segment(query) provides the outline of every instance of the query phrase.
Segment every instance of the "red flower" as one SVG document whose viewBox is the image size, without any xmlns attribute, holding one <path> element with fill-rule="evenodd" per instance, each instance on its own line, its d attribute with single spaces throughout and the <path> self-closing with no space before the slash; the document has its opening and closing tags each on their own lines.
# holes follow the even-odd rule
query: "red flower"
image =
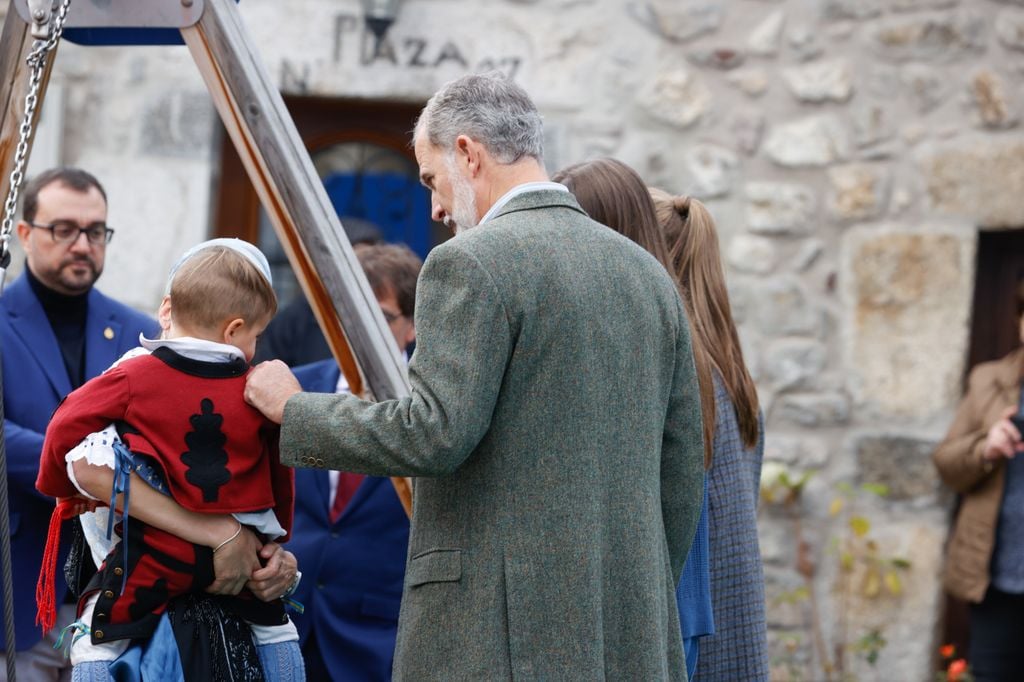
<svg viewBox="0 0 1024 682">
<path fill-rule="evenodd" d="M 939 652 L 943 659 L 948 659 L 952 658 L 955 654 L 955 645 L 951 644 L 947 644 L 940 647 Z"/>
<path fill-rule="evenodd" d="M 967 672 L 968 665 L 966 660 L 961 658 L 954 661 L 950 664 L 947 670 L 947 678 L 948 682 L 957 682 L 962 679 L 963 674 Z"/>
</svg>

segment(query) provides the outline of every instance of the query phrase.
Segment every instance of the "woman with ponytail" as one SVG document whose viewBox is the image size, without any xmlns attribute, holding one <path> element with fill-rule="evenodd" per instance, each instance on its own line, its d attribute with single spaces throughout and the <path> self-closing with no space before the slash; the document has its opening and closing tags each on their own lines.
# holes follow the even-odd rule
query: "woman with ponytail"
<svg viewBox="0 0 1024 682">
<path fill-rule="evenodd" d="M 606 158 L 570 166 L 555 174 L 552 180 L 563 184 L 576 195 L 577 200 L 590 217 L 627 237 L 648 251 L 674 276 L 675 271 L 646 186 L 641 178 L 631 168 L 619 161 Z M 700 651 L 700 639 L 716 632 L 712 608 L 709 561 L 708 514 L 708 480 L 705 476 L 705 496 L 700 520 L 677 590 L 677 601 L 688 674 L 692 680 L 699 659 L 704 655 Z M 709 465 L 712 457 L 711 440 L 714 434 L 714 389 L 710 356 L 701 343 L 702 336 L 694 329 L 692 315 L 688 315 L 691 325 L 691 340 L 698 380 L 703 419 L 705 468 Z"/>
<path fill-rule="evenodd" d="M 712 419 L 712 465 L 708 473 L 711 588 L 716 633 L 702 641 L 696 678 L 697 682 L 769 679 L 763 573 L 757 534 L 756 515 L 764 440 L 763 420 L 754 383 L 745 365 L 728 298 L 715 223 L 702 203 L 690 197 L 673 196 L 654 188 L 650 192 L 666 243 L 672 272 L 679 283 L 685 307 L 699 347 L 707 351 L 714 377 L 714 400 L 704 412 L 705 428 Z"/>
</svg>

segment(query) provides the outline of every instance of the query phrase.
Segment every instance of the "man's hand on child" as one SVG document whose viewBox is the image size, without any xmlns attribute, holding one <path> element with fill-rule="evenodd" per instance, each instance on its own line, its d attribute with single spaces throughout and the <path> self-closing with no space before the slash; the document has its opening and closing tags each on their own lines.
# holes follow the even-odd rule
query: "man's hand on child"
<svg viewBox="0 0 1024 682">
<path fill-rule="evenodd" d="M 222 545 L 213 556 L 216 580 L 205 590 L 210 593 L 217 594 L 236 595 L 243 589 L 253 573 L 261 567 L 259 553 L 262 548 L 262 544 L 250 529 L 243 527 L 234 539 Z"/>
<path fill-rule="evenodd" d="M 260 555 L 265 561 L 265 566 L 254 572 L 247 586 L 257 598 L 263 601 L 272 601 L 280 598 L 285 594 L 295 581 L 297 573 L 297 560 L 293 554 L 284 550 L 279 544 L 271 542 L 266 544 L 260 551 Z"/>
<path fill-rule="evenodd" d="M 301 386 L 286 364 L 277 359 L 259 364 L 248 374 L 244 396 L 246 402 L 259 410 L 271 421 L 278 424 L 282 423 L 285 404 L 292 395 L 301 392 Z"/>
</svg>

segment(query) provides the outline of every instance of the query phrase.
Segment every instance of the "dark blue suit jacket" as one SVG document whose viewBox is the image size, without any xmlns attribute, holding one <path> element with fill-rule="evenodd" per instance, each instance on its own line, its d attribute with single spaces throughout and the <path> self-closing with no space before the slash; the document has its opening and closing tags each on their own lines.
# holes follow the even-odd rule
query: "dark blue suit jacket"
<svg viewBox="0 0 1024 682">
<path fill-rule="evenodd" d="M 305 606 L 305 614 L 293 616 L 303 645 L 312 632 L 334 681 L 351 681 L 390 680 L 408 545 L 409 521 L 389 479 L 367 476 L 335 525 L 330 525 L 328 513 L 330 499 L 328 474 L 325 470 L 296 469 L 296 502 L 293 537 L 286 547 L 296 555 L 303 577 L 294 598 Z M 331 359 L 296 368 L 294 372 L 305 390 L 311 392 L 334 393 L 340 373 L 335 361 Z"/>
<path fill-rule="evenodd" d="M 4 424 L 8 473 L 17 649 L 25 651 L 41 639 L 41 630 L 34 624 L 36 609 L 34 596 L 54 500 L 37 493 L 35 486 L 45 429 L 56 406 L 72 389 L 59 346 L 45 313 L 24 274 L 6 288 L 0 300 L 0 353 L 2 357 Z M 140 332 L 152 335 L 159 331 L 155 321 L 109 298 L 94 289 L 89 293 L 85 335 L 85 378 L 89 379 L 101 373 L 125 352 L 137 346 Z M 62 603 L 67 587 L 59 574 L 56 583 L 57 604 Z M 62 568 L 68 542 L 65 536 L 58 571 Z"/>
</svg>

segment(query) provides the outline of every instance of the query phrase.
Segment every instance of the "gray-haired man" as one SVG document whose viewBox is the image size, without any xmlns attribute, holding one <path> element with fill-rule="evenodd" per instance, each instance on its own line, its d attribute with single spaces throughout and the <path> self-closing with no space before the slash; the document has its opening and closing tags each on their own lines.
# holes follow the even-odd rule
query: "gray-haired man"
<svg viewBox="0 0 1024 682">
<path fill-rule="evenodd" d="M 423 183 L 432 191 L 432 216 L 451 225 L 459 235 L 432 251 L 421 272 L 416 303 L 417 349 L 410 364 L 411 397 L 372 405 L 353 397 L 301 394 L 283 363 L 264 363 L 250 375 L 247 393 L 251 402 L 282 425 L 282 460 L 292 464 L 320 460 L 334 468 L 371 474 L 418 476 L 394 671 L 399 680 L 508 679 L 686 679 L 674 591 L 700 512 L 703 476 L 701 421 L 687 326 L 675 286 L 659 264 L 634 243 L 589 219 L 564 187 L 549 182 L 542 163 L 543 132 L 539 114 L 524 90 L 501 77 L 467 76 L 446 85 L 427 104 L 415 129 L 415 148 Z"/>
</svg>

